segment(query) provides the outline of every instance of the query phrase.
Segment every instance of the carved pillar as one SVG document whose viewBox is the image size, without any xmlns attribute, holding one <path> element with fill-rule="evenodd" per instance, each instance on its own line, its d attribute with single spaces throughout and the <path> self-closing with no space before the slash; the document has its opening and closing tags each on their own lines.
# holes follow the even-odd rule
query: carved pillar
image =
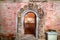
<svg viewBox="0 0 60 40">
<path fill-rule="evenodd" d="M 38 22 L 39 26 L 39 39 L 42 39 L 43 37 L 43 28 L 44 20 L 43 22 L 44 18 L 43 19 L 44 15 L 44 14 L 42 9 L 40 9 L 42 8 L 38 9 L 39 17 L 39 24 Z"/>
</svg>

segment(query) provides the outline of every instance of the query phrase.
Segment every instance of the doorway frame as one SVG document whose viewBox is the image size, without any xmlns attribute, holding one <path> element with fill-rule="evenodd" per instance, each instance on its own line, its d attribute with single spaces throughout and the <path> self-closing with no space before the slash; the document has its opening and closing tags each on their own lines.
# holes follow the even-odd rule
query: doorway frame
<svg viewBox="0 0 60 40">
<path fill-rule="evenodd" d="M 28 10 L 30 9 L 23 11 L 23 13 L 21 15 L 21 20 L 23 31 L 22 29 L 23 33 L 24 36 L 24 18 L 25 14 L 27 14 L 29 12 L 33 12 L 36 16 L 36 39 L 38 39 L 38 20 L 39 22 L 38 18 L 39 20 L 38 13 L 36 10 Z"/>
<path fill-rule="evenodd" d="M 32 12 L 27 12 L 29 13 L 25 14 L 24 19 L 24 34 L 31 34 L 35 36 L 36 38 L 36 15 Z M 26 28 L 25 24 L 25 20 L 26 22 L 25 17 L 29 15 L 29 14 L 33 15 L 34 23 L 33 21 L 34 25 L 33 28 L 34 26 L 34 31 L 32 30 L 29 32 L 33 31 L 33 33 L 25 33 L 25 26 Z M 31 16 L 30 18 L 32 18 Z M 28 16 L 28 18 L 29 18 L 29 17 Z M 27 25 L 28 25 L 28 24 L 27 23 Z"/>
</svg>

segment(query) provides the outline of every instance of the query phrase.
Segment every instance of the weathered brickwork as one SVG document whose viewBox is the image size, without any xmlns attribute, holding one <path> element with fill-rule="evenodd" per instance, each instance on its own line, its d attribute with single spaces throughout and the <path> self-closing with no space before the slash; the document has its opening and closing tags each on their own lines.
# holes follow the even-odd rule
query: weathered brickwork
<svg viewBox="0 0 60 40">
<path fill-rule="evenodd" d="M 40 31 L 39 29 L 40 32 L 39 33 L 42 31 L 43 33 L 49 29 L 53 29 L 57 31 L 59 34 L 60 32 L 60 2 L 38 2 L 40 3 L 36 2 L 37 3 L 33 3 L 38 5 L 37 7 L 35 4 L 36 8 L 34 7 L 32 7 L 38 10 L 39 8 L 40 8 L 43 10 L 44 14 L 43 20 L 41 17 L 41 25 L 39 20 L 39 22 L 40 26 L 39 24 L 40 29 L 39 27 Z M 8 34 L 6 33 L 11 33 L 15 34 L 16 32 L 16 18 L 18 13 L 20 13 L 29 7 L 25 6 L 29 4 L 25 2 L 23 3 L 1 3 L 0 5 L 0 9 L 1 19 L 0 17 L 1 20 L 0 25 L 1 23 L 2 33 Z M 20 24 L 17 25 L 20 25 L 20 27 L 18 27 L 18 30 L 21 30 L 22 26 L 21 28 L 21 23 L 20 22 L 22 21 L 19 21 Z M 42 29 L 41 31 L 41 26 L 43 23 L 43 31 Z M 20 19 L 21 16 L 22 15 L 18 15 Z M 19 31 L 17 32 L 21 32 L 21 33 L 23 32 Z M 38 9 L 37 8 L 38 6 Z M 21 11 L 20 12 L 20 10 L 21 10 Z M 41 15 L 40 14 L 40 16 L 41 16 Z M 19 33 L 19 35 L 20 35 L 20 34 Z M 39 34 L 39 35 L 40 35 L 41 34 Z M 24 9 L 24 10 L 23 10 L 23 9 Z"/>
</svg>

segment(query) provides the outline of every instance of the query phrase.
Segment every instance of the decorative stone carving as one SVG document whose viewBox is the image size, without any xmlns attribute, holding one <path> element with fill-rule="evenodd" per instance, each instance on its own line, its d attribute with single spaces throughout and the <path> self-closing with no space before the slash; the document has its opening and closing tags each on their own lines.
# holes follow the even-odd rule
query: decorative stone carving
<svg viewBox="0 0 60 40">
<path fill-rule="evenodd" d="M 38 12 L 41 20 L 42 17 L 43 19 L 44 14 L 43 10 L 40 8 L 39 10 L 38 8 Z"/>
<path fill-rule="evenodd" d="M 28 4 L 29 9 L 33 9 L 33 4 L 31 3 Z"/>
<path fill-rule="evenodd" d="M 22 7 L 20 10 L 20 12 L 21 14 L 24 10 Z"/>
<path fill-rule="evenodd" d="M 28 6 L 26 4 L 24 7 L 24 10 L 28 9 Z"/>
<path fill-rule="evenodd" d="M 41 36 L 45 35 L 43 33 L 43 23 L 44 23 L 43 19 L 44 13 L 42 9 L 40 7 L 38 10 L 38 5 L 33 3 L 28 3 L 28 5 L 25 5 L 24 8 L 21 8 L 19 13 L 18 16 L 19 14 L 18 18 L 19 16 L 18 21 L 18 32 L 22 34 L 20 36 L 20 38 L 23 34 L 22 30 L 23 30 L 23 29 L 21 21 L 21 18 L 22 14 L 21 16 L 22 12 L 24 12 L 25 10 L 29 9 L 30 10 L 36 10 L 39 18 L 38 23 L 38 30 L 37 28 L 39 38 L 38 39 L 44 38 Z M 25 13 L 23 13 L 23 14 L 24 14 Z M 23 38 L 23 40 L 24 40 L 24 39 Z M 21 32 L 22 32 L 22 33 L 21 33 Z"/>
<path fill-rule="evenodd" d="M 30 2 L 43 2 L 48 0 L 30 0 Z"/>
<path fill-rule="evenodd" d="M 34 5 L 34 7 L 33 8 L 37 10 L 38 9 L 38 5 Z"/>
</svg>

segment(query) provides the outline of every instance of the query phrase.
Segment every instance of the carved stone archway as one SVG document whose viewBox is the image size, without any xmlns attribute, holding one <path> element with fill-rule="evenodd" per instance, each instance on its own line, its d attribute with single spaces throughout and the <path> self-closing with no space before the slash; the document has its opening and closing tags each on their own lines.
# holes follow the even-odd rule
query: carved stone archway
<svg viewBox="0 0 60 40">
<path fill-rule="evenodd" d="M 19 40 L 22 40 L 20 39 L 24 37 L 24 29 L 23 25 L 24 15 L 28 12 L 34 12 L 36 14 L 37 18 L 36 21 L 37 19 L 36 30 L 36 38 L 39 39 L 42 37 L 43 33 L 43 22 L 44 24 L 43 20 L 44 14 L 42 9 L 37 7 L 39 6 L 38 5 L 34 3 L 28 3 L 28 5 L 26 5 L 22 8 L 20 10 L 17 15 L 17 20 L 18 18 L 17 23 L 17 33 L 18 35 L 17 36 Z"/>
<path fill-rule="evenodd" d="M 36 16 L 36 37 L 38 40 L 38 16 L 36 11 L 32 10 L 25 10 L 22 14 L 22 21 L 23 33 L 24 35 L 24 25 L 23 21 L 24 23 L 24 18 L 25 14 L 27 14 L 29 12 L 33 12 Z"/>
</svg>

